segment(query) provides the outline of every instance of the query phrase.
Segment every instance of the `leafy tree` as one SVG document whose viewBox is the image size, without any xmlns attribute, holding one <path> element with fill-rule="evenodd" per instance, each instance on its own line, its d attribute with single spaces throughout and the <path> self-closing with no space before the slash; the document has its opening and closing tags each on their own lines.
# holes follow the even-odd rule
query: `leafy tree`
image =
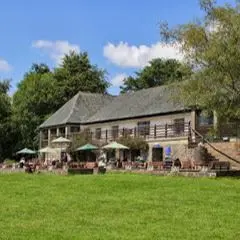
<svg viewBox="0 0 240 240">
<path fill-rule="evenodd" d="M 105 79 L 105 70 L 100 69 L 96 66 L 91 64 L 87 52 L 79 53 L 71 52 L 63 58 L 63 62 L 60 67 L 56 68 L 54 71 L 54 77 L 56 80 L 56 87 L 58 94 L 58 98 L 56 99 L 57 107 L 61 106 L 67 101 L 73 97 L 74 95 L 80 91 L 98 93 L 106 93 L 109 83 Z"/>
<path fill-rule="evenodd" d="M 9 96 L 8 97 L 8 93 L 10 86 L 10 81 L 8 80 L 3 80 L 5 81 L 0 81 L 0 161 L 5 160 L 3 159 L 9 155 L 10 155 L 11 137 L 12 137 L 11 132 L 12 134 L 11 124 L 10 119 L 11 121 L 11 100 Z"/>
<path fill-rule="evenodd" d="M 54 88 L 55 84 L 55 80 L 52 74 L 47 66 L 42 64 L 38 65 L 34 64 L 28 73 L 25 74 L 24 79 L 20 83 L 16 92 L 13 97 L 13 124 L 18 132 L 19 138 L 16 144 L 16 148 L 29 147 L 37 148 L 37 128 L 46 118 L 50 114 L 54 112 L 54 105 L 55 90 Z"/>
<path fill-rule="evenodd" d="M 179 95 L 184 102 L 189 105 L 208 110 L 216 110 L 219 117 L 236 119 L 240 119 L 240 50 L 239 46 L 240 40 L 240 5 L 237 1 L 235 5 L 229 5 L 219 6 L 212 0 L 200 0 L 200 6 L 204 13 L 203 18 L 194 23 L 184 24 L 172 29 L 168 28 L 167 24 L 161 25 L 161 33 L 163 38 L 166 42 L 174 44 L 178 43 L 184 53 L 186 61 L 194 66 L 195 71 L 189 80 L 182 84 L 181 91 Z"/>
<path fill-rule="evenodd" d="M 130 91 L 135 91 L 147 88 L 164 85 L 169 83 L 182 81 L 183 80 L 191 74 L 191 69 L 178 61 L 174 59 L 166 59 L 168 60 L 160 59 L 155 59 L 150 62 L 150 65 L 137 72 L 136 73 L 136 77 L 129 76 L 129 77 L 124 80 L 124 85 L 120 87 L 122 93 Z"/>
</svg>

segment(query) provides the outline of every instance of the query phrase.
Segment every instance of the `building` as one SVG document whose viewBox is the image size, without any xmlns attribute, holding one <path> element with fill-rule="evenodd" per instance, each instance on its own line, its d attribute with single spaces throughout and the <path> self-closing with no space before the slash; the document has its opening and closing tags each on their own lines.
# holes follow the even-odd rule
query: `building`
<svg viewBox="0 0 240 240">
<path fill-rule="evenodd" d="M 40 126 L 40 148 L 50 146 L 53 139 L 62 136 L 69 138 L 85 130 L 92 138 L 106 143 L 117 139 L 126 135 L 133 137 L 144 138 L 149 145 L 149 151 L 147 157 L 149 161 L 153 160 L 152 150 L 157 143 L 160 147 L 171 146 L 173 150 L 173 155 L 179 153 L 188 144 L 189 130 L 190 123 L 193 129 L 198 129 L 202 131 L 212 126 L 213 122 L 213 117 L 207 118 L 201 115 L 201 113 L 190 109 L 175 100 L 176 91 L 169 86 L 162 86 L 151 88 L 116 96 L 80 92 L 64 105 Z"/>
</svg>

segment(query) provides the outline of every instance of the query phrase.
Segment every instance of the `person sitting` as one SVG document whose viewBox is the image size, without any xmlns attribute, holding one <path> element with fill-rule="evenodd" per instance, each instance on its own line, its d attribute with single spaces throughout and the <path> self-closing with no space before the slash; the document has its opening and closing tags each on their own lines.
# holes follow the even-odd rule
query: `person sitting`
<svg viewBox="0 0 240 240">
<path fill-rule="evenodd" d="M 181 160 L 180 162 L 179 158 L 178 158 L 174 160 L 174 166 L 177 167 L 181 168 Z"/>
<path fill-rule="evenodd" d="M 23 158 L 22 157 L 19 163 L 20 168 L 23 168 L 25 163 L 25 159 Z"/>
</svg>

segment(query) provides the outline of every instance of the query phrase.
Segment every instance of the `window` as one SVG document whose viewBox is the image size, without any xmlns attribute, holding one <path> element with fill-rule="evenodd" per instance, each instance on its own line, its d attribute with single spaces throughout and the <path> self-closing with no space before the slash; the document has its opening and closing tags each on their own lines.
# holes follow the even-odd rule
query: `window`
<svg viewBox="0 0 240 240">
<path fill-rule="evenodd" d="M 150 121 L 141 121 L 143 122 L 138 122 L 138 134 L 142 136 L 145 136 L 150 134 Z"/>
<path fill-rule="evenodd" d="M 133 129 L 126 128 L 122 128 L 124 129 L 121 129 L 121 135 L 124 137 L 126 137 L 132 134 L 133 133 Z"/>
<path fill-rule="evenodd" d="M 57 129 L 55 128 L 50 130 L 51 131 L 51 135 L 56 135 L 57 131 Z"/>
<path fill-rule="evenodd" d="M 198 112 L 197 114 L 197 118 L 198 126 L 204 126 L 213 125 L 213 114 L 208 114 L 208 115 L 203 112 Z"/>
<path fill-rule="evenodd" d="M 72 126 L 70 129 L 71 133 L 81 132 L 80 131 L 80 127 L 78 126 Z"/>
<path fill-rule="evenodd" d="M 178 135 L 182 135 L 180 134 L 184 133 L 184 118 L 178 118 L 180 119 L 175 119 L 174 122 L 174 133 Z"/>
<path fill-rule="evenodd" d="M 101 139 L 101 128 L 97 128 L 95 131 L 95 138 L 97 139 Z"/>
<path fill-rule="evenodd" d="M 61 127 L 60 129 L 59 127 L 59 136 L 64 136 L 65 134 L 65 127 Z"/>
<path fill-rule="evenodd" d="M 112 138 L 114 139 L 118 138 L 119 132 L 119 126 L 113 126 L 112 129 Z"/>
<path fill-rule="evenodd" d="M 47 140 L 48 138 L 48 130 L 45 130 L 45 128 L 42 132 L 42 134 L 43 140 Z"/>
</svg>

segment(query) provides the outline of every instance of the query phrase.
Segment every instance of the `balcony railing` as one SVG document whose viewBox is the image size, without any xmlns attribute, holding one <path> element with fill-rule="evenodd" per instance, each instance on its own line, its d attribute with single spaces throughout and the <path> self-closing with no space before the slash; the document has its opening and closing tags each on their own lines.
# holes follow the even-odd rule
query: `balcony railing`
<svg viewBox="0 0 240 240">
<path fill-rule="evenodd" d="M 135 138 L 143 138 L 147 140 L 156 139 L 162 139 L 178 137 L 187 137 L 189 132 L 189 122 L 183 122 L 181 123 L 175 123 L 159 125 L 154 125 L 142 127 L 128 128 L 111 129 L 112 128 L 102 130 L 102 128 L 100 133 L 98 127 L 97 133 L 92 131 L 85 131 L 85 134 L 90 138 L 94 140 L 111 141 L 119 139 L 119 138 L 129 136 Z"/>
</svg>

